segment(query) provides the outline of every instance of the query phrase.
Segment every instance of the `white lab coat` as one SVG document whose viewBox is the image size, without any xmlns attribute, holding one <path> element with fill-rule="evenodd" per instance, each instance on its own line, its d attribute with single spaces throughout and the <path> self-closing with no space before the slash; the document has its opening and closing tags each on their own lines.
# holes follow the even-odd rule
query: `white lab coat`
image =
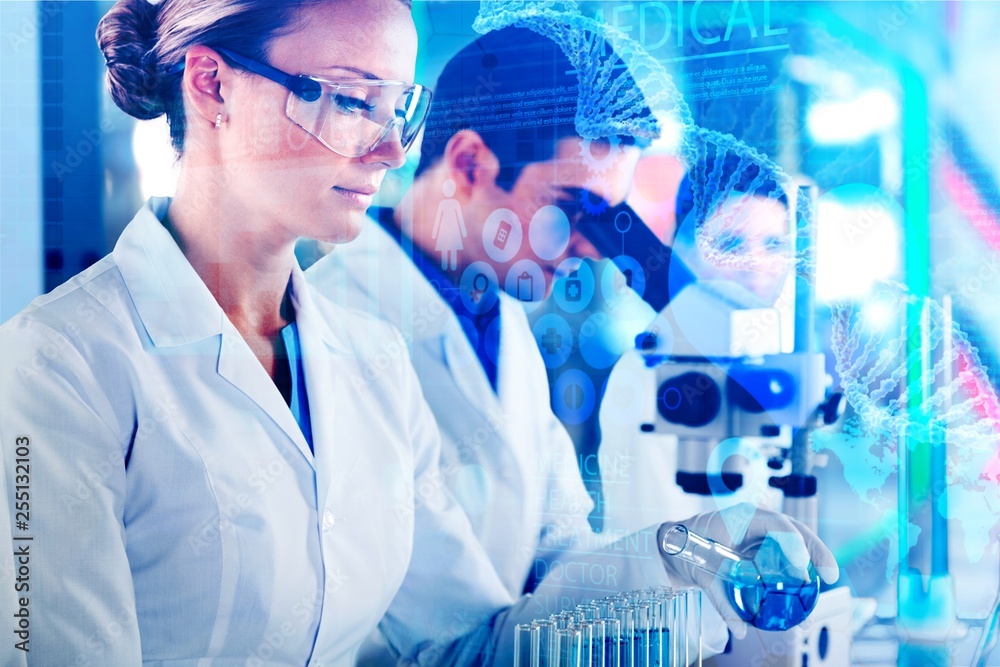
<svg viewBox="0 0 1000 667">
<path fill-rule="evenodd" d="M 529 574 L 547 575 L 530 600 L 522 600 L 522 623 L 615 592 L 670 584 L 655 543 L 655 526 L 627 538 L 622 531 L 595 536 L 586 518 L 593 504 L 584 487 L 571 438 L 551 410 L 546 370 L 521 305 L 506 294 L 500 294 L 501 319 L 498 394 L 493 389 L 453 310 L 380 224 L 371 221 L 356 240 L 339 247 L 305 271 L 307 279 L 336 303 L 381 316 L 404 333 L 424 393 L 442 432 L 442 467 L 446 482 L 468 514 L 473 527 L 510 595 L 519 595 Z M 726 641 L 724 630 L 709 627 L 708 647 L 718 653 Z"/>
<path fill-rule="evenodd" d="M 23 534 L 32 536 L 29 665 L 137 665 L 348 665 L 381 618 L 386 637 L 405 656 L 425 664 L 478 661 L 476 654 L 490 639 L 489 618 L 512 601 L 469 529 L 468 520 L 440 482 L 438 436 L 398 333 L 378 320 L 341 309 L 312 292 L 297 268 L 291 278 L 316 450 L 314 456 L 280 393 L 160 222 L 170 201 L 152 199 L 123 233 L 113 253 L 43 298 L 0 328 L 0 435 L 6 467 L 7 500 L 13 507 L 15 437 L 31 437 L 30 524 Z M 466 643 L 446 655 L 444 644 L 468 632 Z M 500 614 L 492 629 L 513 636 Z"/>
</svg>

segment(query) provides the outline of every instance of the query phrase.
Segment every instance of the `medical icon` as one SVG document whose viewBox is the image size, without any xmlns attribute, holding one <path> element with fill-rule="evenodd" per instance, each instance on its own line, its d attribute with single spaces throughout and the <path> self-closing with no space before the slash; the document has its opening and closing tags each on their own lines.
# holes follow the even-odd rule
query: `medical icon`
<svg viewBox="0 0 1000 667">
<path fill-rule="evenodd" d="M 561 373 L 555 381 L 554 390 L 554 396 L 558 399 L 552 403 L 557 416 L 567 424 L 581 424 L 591 416 L 595 407 L 596 392 L 593 381 L 581 369 L 570 369 Z"/>
<path fill-rule="evenodd" d="M 470 296 L 474 303 L 479 303 L 485 293 L 489 287 L 489 278 L 484 273 L 480 272 L 474 276 L 472 283 L 472 289 L 470 292 Z"/>
<path fill-rule="evenodd" d="M 573 347 L 573 333 L 567 321 L 559 315 L 552 313 L 547 313 L 539 318 L 535 323 L 532 329 L 544 362 L 547 368 L 557 368 L 566 362 Z"/>
<path fill-rule="evenodd" d="M 503 287 L 507 294 L 521 302 L 522 306 L 527 312 L 531 312 L 539 307 L 544 301 L 547 290 L 546 274 L 538 263 L 529 259 L 522 259 L 511 264 L 504 280 Z"/>
<path fill-rule="evenodd" d="M 546 353 L 551 355 L 556 354 L 562 344 L 563 338 L 555 328 L 549 327 L 546 331 L 541 340 L 541 347 Z"/>
<path fill-rule="evenodd" d="M 510 262 L 520 250 L 523 238 L 523 231 L 521 222 L 516 213 L 509 209 L 501 208 L 492 212 L 487 218 L 483 226 L 482 235 L 482 243 L 487 254 L 494 262 L 503 263 Z"/>
<path fill-rule="evenodd" d="M 499 225 L 497 232 L 494 238 L 494 245 L 500 250 L 504 250 L 510 233 L 512 229 L 512 225 L 506 220 L 502 220 Z"/>
<path fill-rule="evenodd" d="M 442 189 L 445 198 L 439 205 L 431 237 L 436 241 L 435 250 L 441 253 L 441 270 L 455 270 L 457 266 L 457 260 L 458 252 L 464 248 L 462 239 L 468 235 L 459 201 L 453 198 L 456 191 L 456 186 L 453 180 L 447 179 L 444 183 Z"/>
<path fill-rule="evenodd" d="M 624 235 L 632 228 L 632 216 L 628 211 L 622 210 L 615 215 L 614 222 L 615 230 Z"/>
<path fill-rule="evenodd" d="M 536 256 L 541 260 L 550 261 L 558 259 L 565 254 L 570 242 L 571 232 L 571 226 L 566 213 L 562 208 L 548 204 L 539 208 L 533 215 L 528 227 L 529 243 Z"/>
<path fill-rule="evenodd" d="M 553 290 L 553 297 L 560 311 L 566 313 L 578 313 L 586 309 L 592 302 L 595 291 L 595 277 L 591 263 L 568 259 L 559 264 L 555 272 L 557 281 Z"/>
<path fill-rule="evenodd" d="M 607 264 L 601 278 L 602 289 L 605 300 L 611 303 L 615 303 L 622 299 L 630 299 L 630 292 L 634 292 L 640 299 L 646 290 L 646 275 L 643 268 L 635 258 L 625 255 L 620 255 Z"/>
<path fill-rule="evenodd" d="M 524 301 L 529 301 L 533 300 L 534 277 L 527 271 L 522 271 L 520 275 L 517 278 L 517 290 L 516 295 L 519 300 Z"/>
<path fill-rule="evenodd" d="M 480 314 L 488 311 L 495 306 L 498 296 L 497 286 L 498 282 L 497 276 L 491 265 L 485 261 L 475 261 L 464 269 L 456 291 L 466 309 L 474 314 Z"/>
<path fill-rule="evenodd" d="M 575 303 L 580 301 L 582 297 L 582 282 L 578 276 L 578 274 L 575 270 L 565 281 L 563 286 L 566 302 Z"/>
<path fill-rule="evenodd" d="M 577 410 L 582 406 L 584 397 L 583 388 L 577 383 L 567 385 L 563 393 L 564 400 L 567 406 L 572 410 Z"/>
</svg>

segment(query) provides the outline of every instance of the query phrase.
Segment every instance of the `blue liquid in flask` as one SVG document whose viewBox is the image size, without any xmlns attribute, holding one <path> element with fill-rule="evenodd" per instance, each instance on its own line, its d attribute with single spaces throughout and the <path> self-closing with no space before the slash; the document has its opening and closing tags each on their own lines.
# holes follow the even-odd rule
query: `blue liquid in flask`
<svg viewBox="0 0 1000 667">
<path fill-rule="evenodd" d="M 685 560 L 723 580 L 732 606 L 742 620 L 759 629 L 769 631 L 784 631 L 799 624 L 812 612 L 818 601 L 820 586 L 818 574 L 810 562 L 804 570 L 791 567 L 776 541 L 768 539 L 746 546 L 738 552 L 714 540 L 692 533 L 684 525 L 676 524 L 663 535 L 661 547 L 665 555 Z"/>
<path fill-rule="evenodd" d="M 769 631 L 784 631 L 801 623 L 816 606 L 820 589 L 818 577 L 813 576 L 809 582 L 781 577 L 761 577 L 738 584 L 727 582 L 727 589 L 732 605 L 741 619 L 759 629 Z"/>
</svg>

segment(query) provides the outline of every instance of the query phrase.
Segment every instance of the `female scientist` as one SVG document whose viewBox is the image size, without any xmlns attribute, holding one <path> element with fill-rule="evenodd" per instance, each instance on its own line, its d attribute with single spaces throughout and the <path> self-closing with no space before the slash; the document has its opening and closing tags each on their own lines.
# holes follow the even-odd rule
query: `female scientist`
<svg viewBox="0 0 1000 667">
<path fill-rule="evenodd" d="M 100 22 L 97 38 L 108 64 L 111 95 L 124 112 L 144 120 L 166 114 L 182 169 L 175 199 L 153 199 L 135 216 L 110 255 L 33 304 L 1 328 L 0 425 L 12 517 L 16 485 L 24 516 L 16 535 L 30 552 L 30 574 L 21 593 L 30 619 L 24 655 L 32 665 L 347 665 L 379 620 L 396 651 L 420 663 L 471 662 L 490 632 L 473 630 L 512 602 L 470 533 L 466 519 L 436 482 L 438 436 L 397 333 L 374 320 L 342 311 L 308 289 L 292 253 L 300 235 L 344 243 L 357 235 L 387 169 L 400 167 L 426 112 L 430 93 L 413 83 L 417 39 L 407 3 L 396 0 L 304 1 L 240 0 L 120 0 Z M 30 481 L 14 480 L 15 457 L 30 467 Z"/>
</svg>

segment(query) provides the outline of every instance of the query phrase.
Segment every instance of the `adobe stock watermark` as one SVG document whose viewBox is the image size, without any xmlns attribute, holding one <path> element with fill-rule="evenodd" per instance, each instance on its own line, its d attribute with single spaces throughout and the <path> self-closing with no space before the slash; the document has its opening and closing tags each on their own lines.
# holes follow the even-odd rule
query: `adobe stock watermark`
<svg viewBox="0 0 1000 667">
<path fill-rule="evenodd" d="M 248 476 L 246 485 L 254 495 L 243 491 L 225 497 L 219 496 L 218 516 L 205 519 L 188 540 L 189 545 L 196 556 L 201 554 L 205 549 L 219 541 L 223 532 L 233 526 L 236 519 L 250 508 L 257 505 L 253 496 L 260 497 L 284 474 L 290 469 L 290 463 L 284 456 L 284 450 L 270 460 L 255 467 Z"/>
<path fill-rule="evenodd" d="M 397 504 L 396 511 L 400 517 L 412 517 L 416 511 L 438 496 L 442 490 L 448 486 L 448 481 L 455 478 L 468 464 L 478 460 L 478 452 L 496 435 L 503 432 L 507 423 L 507 416 L 499 410 L 490 410 L 487 415 L 486 420 L 473 430 L 463 435 L 460 442 L 454 442 L 457 456 L 454 460 L 441 462 L 431 471 L 418 479 L 413 492 L 412 500 L 405 500 Z"/>
<path fill-rule="evenodd" d="M 6 36 L 7 41 L 12 51 L 16 54 L 23 48 L 29 47 L 36 48 L 38 39 L 41 31 L 56 16 L 63 12 L 64 2 L 42 2 L 37 4 L 41 8 L 41 12 L 36 12 L 33 19 L 23 17 L 18 30 L 9 31 Z M 35 2 L 30 5 L 35 6 Z"/>
<path fill-rule="evenodd" d="M 78 168 L 101 147 L 106 136 L 110 134 L 117 128 L 118 122 L 110 117 L 104 117 L 97 128 L 86 129 L 81 132 L 81 138 L 74 144 L 64 146 L 62 159 L 55 161 L 51 163 L 52 174 L 61 182 Z"/>
</svg>

